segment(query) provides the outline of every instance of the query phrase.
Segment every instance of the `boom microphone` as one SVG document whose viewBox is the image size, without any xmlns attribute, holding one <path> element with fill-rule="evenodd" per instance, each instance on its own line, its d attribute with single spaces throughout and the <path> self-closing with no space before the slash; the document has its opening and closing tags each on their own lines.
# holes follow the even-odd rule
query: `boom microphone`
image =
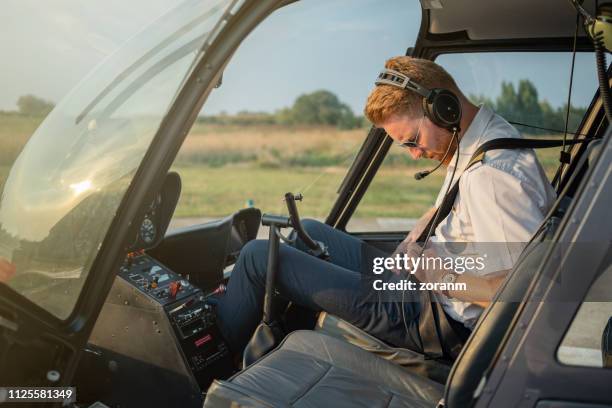
<svg viewBox="0 0 612 408">
<path fill-rule="evenodd" d="M 430 171 L 421 171 L 414 174 L 414 178 L 417 180 L 420 180 L 424 178 L 430 174 Z"/>
<path fill-rule="evenodd" d="M 440 162 L 433 169 L 429 170 L 421 171 L 414 174 L 414 178 L 417 180 L 421 180 L 423 179 L 440 168 L 444 161 L 448 155 L 452 146 L 453 142 L 457 136 L 457 131 L 455 130 L 454 129 L 452 137 L 451 142 L 450 142 L 446 152 Z M 457 144 L 458 146 L 458 140 L 456 140 Z"/>
<path fill-rule="evenodd" d="M 420 180 L 426 177 L 430 174 L 436 171 L 442 164 L 442 162 L 440 162 L 436 167 L 430 170 L 426 170 L 418 172 L 414 174 L 414 178 L 417 180 Z"/>
</svg>

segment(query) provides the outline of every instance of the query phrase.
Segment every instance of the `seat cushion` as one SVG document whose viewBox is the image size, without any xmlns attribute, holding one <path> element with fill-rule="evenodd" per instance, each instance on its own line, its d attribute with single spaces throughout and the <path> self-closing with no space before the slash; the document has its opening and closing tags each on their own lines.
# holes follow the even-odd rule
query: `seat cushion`
<svg viewBox="0 0 612 408">
<path fill-rule="evenodd" d="M 289 335 L 278 348 L 241 372 L 228 381 L 215 381 L 208 390 L 205 407 L 247 406 L 302 407 L 334 406 L 339 407 L 435 407 L 443 393 L 443 385 L 411 373 L 377 356 L 352 345 L 327 335 L 311 331 L 298 331 Z"/>
<path fill-rule="evenodd" d="M 385 359 L 408 370 L 413 373 L 429 378 L 441 384 L 445 384 L 450 371 L 452 363 L 431 359 L 426 359 L 424 355 L 408 349 L 394 347 L 389 345 L 357 327 L 343 320 L 338 317 L 321 311 L 315 327 L 315 331 L 340 339 Z"/>
</svg>

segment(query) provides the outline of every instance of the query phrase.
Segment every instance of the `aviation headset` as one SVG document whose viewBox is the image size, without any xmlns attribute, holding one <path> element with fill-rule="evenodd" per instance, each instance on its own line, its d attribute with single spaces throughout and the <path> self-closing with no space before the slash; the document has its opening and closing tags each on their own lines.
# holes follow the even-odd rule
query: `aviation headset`
<svg viewBox="0 0 612 408">
<path fill-rule="evenodd" d="M 458 137 L 460 123 L 462 114 L 461 104 L 457 96 L 451 91 L 446 89 L 440 88 L 429 89 L 412 80 L 407 76 L 397 71 L 389 69 L 385 69 L 379 73 L 377 80 L 375 82 L 376 85 L 389 85 L 413 91 L 422 96 L 422 106 L 424 115 L 432 121 L 437 126 L 451 131 L 458 148 L 459 144 Z M 438 169 L 449 154 L 452 145 L 451 141 L 441 162 L 432 169 L 418 172 L 414 176 L 416 180 L 421 180 Z"/>
<path fill-rule="evenodd" d="M 413 91 L 422 96 L 422 105 L 425 116 L 438 126 L 451 131 L 459 132 L 459 126 L 461 118 L 461 105 L 457 96 L 450 90 L 439 88 L 429 89 L 412 80 L 407 76 L 397 71 L 389 69 L 385 69 L 379 73 L 378 78 L 375 82 L 376 85 L 389 85 Z"/>
</svg>

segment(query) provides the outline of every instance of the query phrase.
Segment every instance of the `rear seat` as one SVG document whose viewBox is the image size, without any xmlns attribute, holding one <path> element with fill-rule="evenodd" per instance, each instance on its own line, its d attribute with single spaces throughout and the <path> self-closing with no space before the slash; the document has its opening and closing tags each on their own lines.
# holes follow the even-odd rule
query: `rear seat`
<svg viewBox="0 0 612 408">
<path fill-rule="evenodd" d="M 227 381 L 215 380 L 208 391 L 204 407 L 319 407 L 324 406 L 345 407 L 435 407 L 442 397 L 444 390 L 443 385 L 408 371 L 382 358 L 341 340 L 313 331 L 296 331 L 289 335 L 275 350 Z"/>
</svg>

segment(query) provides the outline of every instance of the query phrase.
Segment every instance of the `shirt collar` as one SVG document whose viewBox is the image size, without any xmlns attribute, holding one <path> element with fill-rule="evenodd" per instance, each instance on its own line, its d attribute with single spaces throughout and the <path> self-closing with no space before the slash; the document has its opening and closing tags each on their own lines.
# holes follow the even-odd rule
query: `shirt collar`
<svg viewBox="0 0 612 408">
<path fill-rule="evenodd" d="M 483 142 L 483 136 L 493 116 L 494 112 L 486 105 L 480 105 L 477 113 L 461 138 L 459 146 L 459 154 L 458 168 L 454 178 L 456 179 L 460 176 L 467 165 L 473 154 L 476 150 Z M 457 152 L 455 152 L 450 161 L 448 166 L 447 173 L 453 172 Z"/>
</svg>

